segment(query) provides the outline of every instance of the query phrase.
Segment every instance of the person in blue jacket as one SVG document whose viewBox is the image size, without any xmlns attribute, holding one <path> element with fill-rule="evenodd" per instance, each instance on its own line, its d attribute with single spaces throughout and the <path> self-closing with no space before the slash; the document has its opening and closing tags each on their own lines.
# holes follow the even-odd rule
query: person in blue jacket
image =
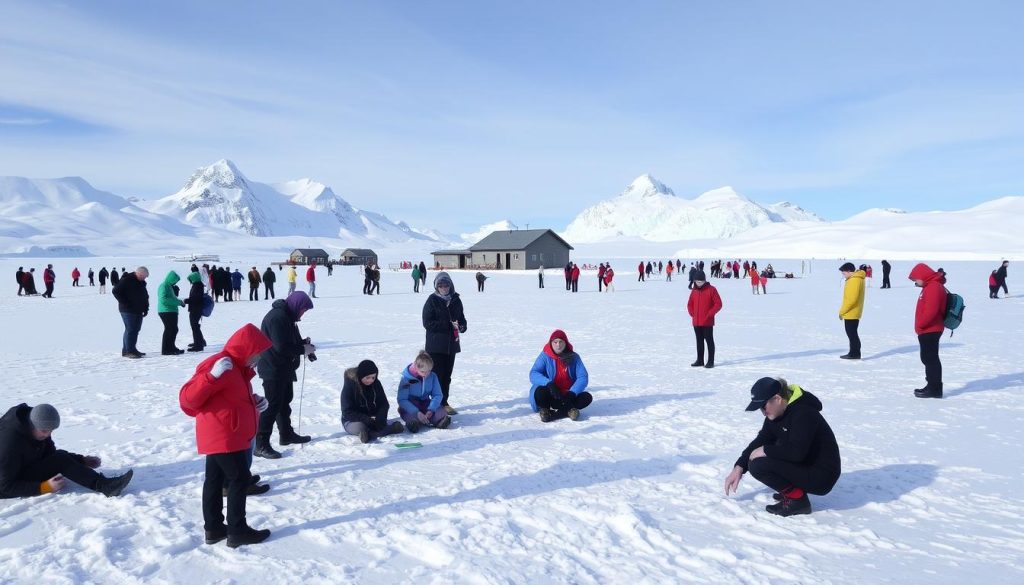
<svg viewBox="0 0 1024 585">
<path fill-rule="evenodd" d="M 572 345 L 563 330 L 555 330 L 537 358 L 530 372 L 531 389 L 529 399 L 534 412 L 538 412 L 542 422 L 549 422 L 561 418 L 567 417 L 575 421 L 580 417 L 580 411 L 590 405 L 593 399 L 592 395 L 586 391 L 588 383 L 588 373 L 579 354 L 575 353 Z"/>
<path fill-rule="evenodd" d="M 436 374 L 432 371 L 434 364 L 431 354 L 421 350 L 412 364 L 403 370 L 399 385 L 397 398 L 399 406 L 399 414 L 406 424 L 406 430 L 415 434 L 423 424 L 443 429 L 448 428 L 451 422 L 451 418 L 442 406 L 443 394 L 440 382 Z"/>
</svg>

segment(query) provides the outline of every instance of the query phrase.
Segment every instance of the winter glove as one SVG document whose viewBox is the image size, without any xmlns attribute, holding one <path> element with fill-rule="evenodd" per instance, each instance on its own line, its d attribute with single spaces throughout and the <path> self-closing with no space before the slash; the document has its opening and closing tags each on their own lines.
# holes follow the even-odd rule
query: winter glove
<svg viewBox="0 0 1024 585">
<path fill-rule="evenodd" d="M 66 480 L 62 475 L 58 474 L 48 480 L 44 481 L 40 484 L 40 493 L 53 493 L 61 491 L 66 486 Z"/>
<path fill-rule="evenodd" d="M 255 406 L 258 413 L 262 413 L 268 408 L 269 404 L 267 400 L 263 396 L 259 395 L 254 395 L 255 402 Z"/>
<path fill-rule="evenodd" d="M 231 370 L 233 365 L 230 357 L 223 357 L 215 362 L 211 369 L 210 373 L 215 379 L 219 379 L 226 371 Z"/>
<path fill-rule="evenodd" d="M 94 456 L 83 456 L 83 464 L 92 469 L 98 468 L 101 464 L 101 458 Z"/>
<path fill-rule="evenodd" d="M 563 400 L 563 396 L 561 391 L 553 382 L 547 386 L 552 402 L 552 407 L 556 407 L 561 404 Z"/>
<path fill-rule="evenodd" d="M 463 325 L 459 324 L 457 328 L 460 333 L 464 333 L 467 331 L 467 327 Z"/>
<path fill-rule="evenodd" d="M 315 352 L 316 348 L 313 344 L 307 342 L 307 343 L 304 344 L 304 355 L 307 356 Z"/>
<path fill-rule="evenodd" d="M 421 424 L 429 424 L 431 417 L 427 413 L 421 412 L 417 412 L 417 418 Z M 429 414 L 432 415 L 432 413 Z"/>
</svg>

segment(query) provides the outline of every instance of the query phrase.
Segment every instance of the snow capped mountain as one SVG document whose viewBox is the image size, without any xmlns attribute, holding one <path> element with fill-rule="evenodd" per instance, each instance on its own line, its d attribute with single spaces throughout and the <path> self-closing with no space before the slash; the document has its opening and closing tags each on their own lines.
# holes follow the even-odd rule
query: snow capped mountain
<svg viewBox="0 0 1024 585">
<path fill-rule="evenodd" d="M 151 213 L 134 205 L 123 197 L 96 189 L 82 178 L 72 177 L 53 179 L 31 179 L 20 177 L 0 177 L 0 237 L 30 240 L 36 237 L 44 237 L 43 245 L 73 245 L 114 234 L 122 234 L 128 239 L 167 238 L 171 236 L 196 236 L 196 229 L 171 218 Z"/>
<path fill-rule="evenodd" d="M 231 161 L 223 159 L 209 166 L 198 169 L 177 193 L 143 205 L 151 211 L 175 217 L 190 224 L 200 226 L 215 226 L 258 237 L 281 236 L 310 236 L 356 238 L 362 241 L 376 241 L 398 242 L 413 239 L 430 239 L 405 225 L 393 222 L 381 214 L 356 209 L 326 186 L 309 178 L 272 184 L 261 183 L 248 179 Z"/>
<path fill-rule="evenodd" d="M 515 224 L 508 220 L 503 220 L 482 226 L 474 232 L 460 234 L 461 242 L 472 245 L 478 242 L 495 231 L 512 231 L 520 229 Z"/>
<path fill-rule="evenodd" d="M 766 208 L 737 193 L 729 186 L 709 191 L 692 200 L 677 197 L 672 190 L 647 173 L 637 178 L 617 197 L 597 204 L 583 211 L 569 225 L 562 236 L 571 242 L 594 242 L 617 237 L 637 237 L 653 241 L 670 241 L 709 238 L 729 238 L 762 224 L 777 222 L 804 221 L 822 221 L 818 216 L 789 203 L 779 203 Z"/>
</svg>

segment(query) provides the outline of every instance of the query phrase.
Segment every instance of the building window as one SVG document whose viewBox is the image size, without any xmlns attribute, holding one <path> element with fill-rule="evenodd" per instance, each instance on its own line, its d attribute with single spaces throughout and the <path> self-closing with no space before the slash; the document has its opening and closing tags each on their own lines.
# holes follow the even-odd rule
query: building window
<svg viewBox="0 0 1024 585">
<path fill-rule="evenodd" d="M 531 261 L 535 261 L 537 260 L 537 256 L 536 254 L 532 254 L 531 257 Z"/>
<path fill-rule="evenodd" d="M 519 258 L 519 254 L 517 253 L 515 254 L 514 255 L 514 259 L 518 260 Z"/>
</svg>

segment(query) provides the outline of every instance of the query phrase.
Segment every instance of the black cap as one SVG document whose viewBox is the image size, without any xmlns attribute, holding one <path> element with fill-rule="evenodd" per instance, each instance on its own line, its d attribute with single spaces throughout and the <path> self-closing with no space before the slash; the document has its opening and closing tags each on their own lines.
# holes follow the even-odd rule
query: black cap
<svg viewBox="0 0 1024 585">
<path fill-rule="evenodd" d="M 769 377 L 763 377 L 755 382 L 751 389 L 751 401 L 745 410 L 752 411 L 760 409 L 769 400 L 776 395 L 781 393 L 782 389 L 782 385 L 777 379 Z"/>
<path fill-rule="evenodd" d="M 857 270 L 854 264 L 850 262 L 845 262 L 839 269 L 840 272 L 853 272 Z"/>
<path fill-rule="evenodd" d="M 356 372 L 357 378 L 361 380 L 362 378 L 370 375 L 379 373 L 378 368 L 374 362 L 370 360 L 363 360 L 358 364 Z"/>
<path fill-rule="evenodd" d="M 701 270 L 697 270 L 694 275 L 694 280 L 697 281 L 707 281 L 706 277 L 705 272 Z"/>
</svg>

